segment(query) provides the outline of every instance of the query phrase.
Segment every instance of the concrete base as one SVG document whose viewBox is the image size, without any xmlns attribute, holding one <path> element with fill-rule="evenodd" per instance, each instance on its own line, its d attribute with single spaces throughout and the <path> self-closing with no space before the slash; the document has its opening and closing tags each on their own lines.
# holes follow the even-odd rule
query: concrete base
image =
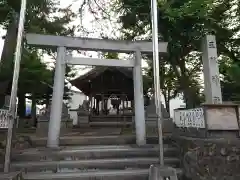
<svg viewBox="0 0 240 180">
<path fill-rule="evenodd" d="M 46 136 L 48 134 L 48 130 L 49 122 L 48 120 L 40 120 L 40 122 L 39 120 L 37 124 L 36 135 L 39 136 Z M 72 129 L 72 120 L 62 120 L 61 123 L 61 133 L 68 132 L 69 129 Z"/>
</svg>

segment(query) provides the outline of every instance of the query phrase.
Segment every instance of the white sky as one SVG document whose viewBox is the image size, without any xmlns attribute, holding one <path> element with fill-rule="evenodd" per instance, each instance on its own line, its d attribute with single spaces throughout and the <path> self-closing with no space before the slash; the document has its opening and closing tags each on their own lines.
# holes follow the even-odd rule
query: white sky
<svg viewBox="0 0 240 180">
<path fill-rule="evenodd" d="M 102 31 L 99 26 L 99 24 L 93 23 L 91 22 L 95 19 L 94 18 L 91 14 L 87 14 L 85 17 L 82 21 L 82 23 L 87 30 L 92 31 L 94 30 L 94 33 L 91 33 L 90 36 L 92 37 L 99 38 Z M 62 7 L 66 7 L 73 3 L 74 1 L 74 6 L 73 4 L 72 9 L 74 12 L 78 12 L 82 0 L 77 0 L 79 1 L 73 0 L 60 0 L 60 4 Z M 170 104 L 171 110 L 170 114 L 173 115 L 173 109 L 179 108 L 180 106 L 185 104 L 181 100 L 177 98 L 178 99 L 171 100 Z M 107 24 L 107 31 L 103 32 L 108 36 L 112 36 L 114 29 L 114 27 L 108 23 Z M 0 38 L 0 55 L 2 52 L 4 40 Z M 79 25 L 81 23 L 81 19 L 77 19 L 71 24 L 75 25 Z M 44 57 L 44 61 L 47 62 L 52 62 L 52 61 L 49 57 L 45 56 Z M 99 54 L 95 53 L 87 53 L 86 56 L 96 56 Z M 0 30 L 0 36 L 4 36 L 6 32 L 1 29 Z M 79 70 L 78 74 L 84 74 L 88 69 L 84 70 Z M 76 36 L 84 36 L 86 35 L 78 32 L 77 33 L 76 31 Z M 147 63 L 143 62 L 143 66 L 146 66 L 146 64 Z M 75 53 L 76 57 L 78 54 Z"/>
</svg>

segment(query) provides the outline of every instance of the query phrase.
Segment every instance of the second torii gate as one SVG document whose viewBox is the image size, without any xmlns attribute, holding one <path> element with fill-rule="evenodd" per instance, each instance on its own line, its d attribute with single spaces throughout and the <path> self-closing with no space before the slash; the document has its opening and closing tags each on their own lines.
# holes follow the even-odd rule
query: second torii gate
<svg viewBox="0 0 240 180">
<path fill-rule="evenodd" d="M 106 66 L 129 67 L 133 68 L 134 90 L 135 113 L 136 143 L 139 145 L 145 145 L 146 143 L 145 116 L 144 111 L 143 88 L 142 78 L 141 57 L 141 53 L 151 53 L 153 50 L 153 46 L 151 41 L 118 41 L 114 40 L 92 39 L 81 38 L 71 37 L 67 37 L 47 35 L 31 34 L 27 34 L 27 44 L 42 47 L 57 48 L 57 57 L 55 71 L 54 81 L 52 102 L 49 126 L 47 146 L 51 148 L 55 148 L 59 146 L 59 142 L 62 108 L 62 104 L 64 89 L 65 72 L 65 68 L 66 64 L 81 65 Z M 100 59 L 92 58 L 74 58 L 66 56 L 66 49 L 77 50 L 101 51 L 110 52 L 116 52 L 135 53 L 135 59 L 133 60 Z M 167 53 L 167 43 L 161 42 L 159 45 L 159 53 Z"/>
</svg>

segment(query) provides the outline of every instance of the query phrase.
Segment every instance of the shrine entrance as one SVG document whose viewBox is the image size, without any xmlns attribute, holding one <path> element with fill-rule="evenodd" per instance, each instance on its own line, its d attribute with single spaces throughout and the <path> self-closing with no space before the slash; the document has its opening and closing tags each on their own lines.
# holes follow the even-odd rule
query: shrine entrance
<svg viewBox="0 0 240 180">
<path fill-rule="evenodd" d="M 153 53 L 153 46 L 151 41 L 124 41 L 97 39 L 91 39 L 71 37 L 65 37 L 48 35 L 30 34 L 26 34 L 27 44 L 36 46 L 43 47 L 57 48 L 57 57 L 55 71 L 53 91 L 52 102 L 49 126 L 47 146 L 51 148 L 59 147 L 59 142 L 61 123 L 62 104 L 63 98 L 64 89 L 65 73 L 66 64 L 75 65 L 88 65 L 95 66 L 118 67 L 131 68 L 133 73 L 134 105 L 134 112 L 135 110 L 134 118 L 136 133 L 136 143 L 139 145 L 145 145 L 146 143 L 145 115 L 144 108 L 143 85 L 142 80 L 142 69 L 141 65 L 142 59 L 142 53 Z M 93 51 L 112 52 L 118 52 L 131 53 L 135 55 L 135 58 L 131 60 L 107 59 L 89 58 L 79 58 L 75 57 L 67 56 L 67 50 L 75 50 L 73 49 Z M 167 53 L 167 43 L 160 41 L 158 49 L 159 53 Z"/>
<path fill-rule="evenodd" d="M 127 95 L 123 94 L 106 94 L 102 93 L 102 94 L 91 95 L 90 104 L 90 109 L 92 109 L 91 114 L 91 116 L 108 115 L 122 115 L 127 114 L 127 111 L 132 112 L 133 112 L 133 101 L 128 101 Z"/>
<path fill-rule="evenodd" d="M 128 127 L 134 125 L 134 92 L 133 71 L 131 68 L 115 67 L 96 67 L 87 73 L 71 81 L 71 84 L 76 87 L 89 97 L 89 126 L 102 126 L 109 127 L 107 126 L 118 127 Z"/>
</svg>

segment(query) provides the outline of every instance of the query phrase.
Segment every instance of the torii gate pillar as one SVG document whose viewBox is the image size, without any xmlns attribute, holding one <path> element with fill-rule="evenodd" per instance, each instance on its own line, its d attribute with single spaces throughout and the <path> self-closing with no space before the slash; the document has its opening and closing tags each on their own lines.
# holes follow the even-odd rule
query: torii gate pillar
<svg viewBox="0 0 240 180">
<path fill-rule="evenodd" d="M 133 69 L 134 90 L 134 99 L 135 117 L 135 121 L 136 137 L 136 141 L 137 145 L 141 146 L 146 144 L 146 140 L 145 115 L 144 106 L 143 87 L 142 73 L 141 60 L 142 60 L 140 51 L 136 51 L 135 56 L 135 65 Z"/>
<path fill-rule="evenodd" d="M 63 98 L 64 91 L 65 75 L 65 66 L 66 48 L 64 47 L 58 47 L 57 53 L 57 57 L 55 69 L 54 82 L 52 100 L 51 106 L 51 110 L 48 133 L 47 146 L 47 147 L 52 148 L 57 148 L 59 145 L 60 129 L 61 125 L 61 121 Z"/>
</svg>

